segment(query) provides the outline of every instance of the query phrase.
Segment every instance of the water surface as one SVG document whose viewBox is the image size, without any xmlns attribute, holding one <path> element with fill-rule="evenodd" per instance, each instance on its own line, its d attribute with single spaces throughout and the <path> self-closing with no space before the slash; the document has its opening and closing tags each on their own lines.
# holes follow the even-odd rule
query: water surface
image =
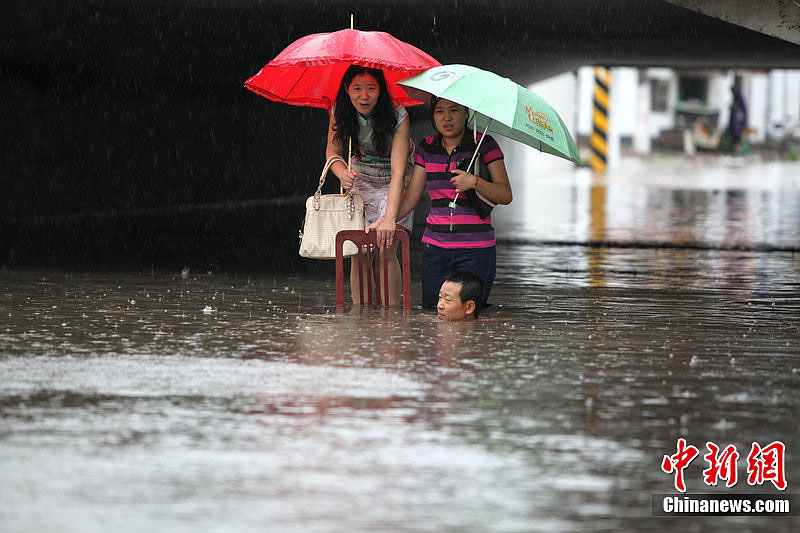
<svg viewBox="0 0 800 533">
<path fill-rule="evenodd" d="M 565 202 L 566 225 L 543 225 L 554 209 L 498 232 L 521 232 L 530 244 L 500 244 L 493 305 L 477 323 L 446 323 L 421 310 L 336 309 L 332 276 L 313 279 L 283 274 L 107 273 L 0 271 L 0 529 L 7 531 L 197 531 L 559 531 L 673 529 L 699 531 L 729 527 L 757 531 L 796 531 L 797 517 L 651 518 L 651 493 L 674 492 L 672 477 L 660 471 L 662 455 L 673 454 L 680 436 L 705 452 L 704 443 L 735 444 L 741 455 L 737 487 L 705 487 L 702 456 L 685 471 L 689 492 L 778 493 L 771 485 L 747 486 L 745 457 L 752 443 L 785 442 L 787 493 L 800 481 L 798 417 L 800 402 L 800 255 L 792 251 L 797 235 L 795 178 L 779 178 L 777 188 L 729 186 L 719 194 L 632 184 L 625 188 L 618 177 L 587 181 L 579 172 L 562 183 L 543 181 L 530 186 L 574 190 L 576 201 Z M 609 214 L 629 204 L 635 208 L 625 225 Z M 602 187 L 605 200 L 587 203 L 593 187 Z M 720 234 L 719 215 L 737 231 Z M 591 226 L 600 204 L 606 223 Z M 649 203 L 631 200 L 643 186 Z M 686 217 L 675 219 L 677 206 L 686 204 Z M 639 246 L 645 240 L 670 246 Z"/>
</svg>

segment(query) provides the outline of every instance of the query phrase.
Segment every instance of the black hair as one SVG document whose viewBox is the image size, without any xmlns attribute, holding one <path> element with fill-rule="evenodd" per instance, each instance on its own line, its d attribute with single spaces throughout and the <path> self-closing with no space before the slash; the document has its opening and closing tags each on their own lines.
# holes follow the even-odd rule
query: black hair
<svg viewBox="0 0 800 533">
<path fill-rule="evenodd" d="M 431 123 L 437 133 L 440 133 L 436 127 L 435 119 L 434 119 L 436 103 L 443 98 L 432 95 L 431 97 L 430 120 Z M 469 127 L 469 108 L 461 104 L 455 103 L 462 106 L 465 110 L 465 135 Z"/>
<path fill-rule="evenodd" d="M 484 300 L 484 287 L 481 278 L 473 272 L 465 270 L 461 270 L 452 272 L 446 275 L 444 281 L 461 284 L 459 295 L 462 305 L 471 299 L 475 304 L 474 318 L 478 318 L 479 312 L 483 306 Z"/>
<path fill-rule="evenodd" d="M 379 89 L 378 100 L 372 113 L 373 123 L 373 143 L 379 154 L 388 154 L 390 148 L 389 139 L 392 135 L 396 122 L 396 116 L 384 75 L 381 70 L 355 65 L 351 65 L 344 73 L 333 109 L 333 115 L 336 122 L 334 138 L 346 151 L 347 140 L 352 138 L 352 146 L 353 154 L 360 154 L 358 112 L 353 106 L 348 93 L 348 89 L 353 79 L 360 74 L 369 74 L 377 81 Z"/>
</svg>

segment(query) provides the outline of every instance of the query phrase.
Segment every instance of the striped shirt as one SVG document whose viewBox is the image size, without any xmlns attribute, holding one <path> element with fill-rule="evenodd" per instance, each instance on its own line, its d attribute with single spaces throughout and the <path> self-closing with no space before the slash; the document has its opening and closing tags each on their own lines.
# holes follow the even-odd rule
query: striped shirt
<svg viewBox="0 0 800 533">
<path fill-rule="evenodd" d="M 414 162 L 426 170 L 427 186 L 431 201 L 431 206 L 422 240 L 421 242 L 443 248 L 486 248 L 495 246 L 495 235 L 490 216 L 482 220 L 472 206 L 471 202 L 463 193 L 458 195 L 457 206 L 453 211 L 449 206 L 456 194 L 455 187 L 450 181 L 459 162 L 465 159 L 471 159 L 476 147 L 471 129 L 467 129 L 461 143 L 449 155 L 442 144 L 441 134 L 424 138 L 416 147 Z M 485 166 L 504 157 L 497 143 L 491 136 L 487 136 L 480 148 L 480 156 Z M 478 142 L 482 138 L 479 133 Z"/>
</svg>

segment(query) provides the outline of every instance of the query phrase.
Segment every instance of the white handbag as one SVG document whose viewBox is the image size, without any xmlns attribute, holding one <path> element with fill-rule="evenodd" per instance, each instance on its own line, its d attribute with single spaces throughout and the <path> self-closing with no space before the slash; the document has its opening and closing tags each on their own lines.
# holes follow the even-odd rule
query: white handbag
<svg viewBox="0 0 800 533">
<path fill-rule="evenodd" d="M 335 259 L 335 244 L 336 234 L 342 230 L 365 229 L 364 204 L 362 197 L 351 190 L 344 194 L 330 194 L 322 195 L 321 190 L 330 166 L 337 161 L 345 162 L 340 156 L 332 156 L 327 160 L 319 179 L 319 184 L 315 194 L 306 200 L 306 213 L 303 227 L 300 231 L 301 242 L 299 252 L 302 257 L 317 259 Z M 357 246 L 348 240 L 343 247 L 343 256 L 349 257 L 357 254 Z"/>
</svg>

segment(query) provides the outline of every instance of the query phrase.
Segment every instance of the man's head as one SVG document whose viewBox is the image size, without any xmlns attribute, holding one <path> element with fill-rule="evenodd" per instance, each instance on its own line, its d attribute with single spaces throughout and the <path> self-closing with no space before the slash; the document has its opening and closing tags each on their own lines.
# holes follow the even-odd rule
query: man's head
<svg viewBox="0 0 800 533">
<path fill-rule="evenodd" d="M 477 319 L 484 295 L 483 283 L 479 276 L 469 271 L 457 271 L 447 275 L 440 289 L 437 307 L 437 316 L 442 319 L 453 320 Z"/>
</svg>

